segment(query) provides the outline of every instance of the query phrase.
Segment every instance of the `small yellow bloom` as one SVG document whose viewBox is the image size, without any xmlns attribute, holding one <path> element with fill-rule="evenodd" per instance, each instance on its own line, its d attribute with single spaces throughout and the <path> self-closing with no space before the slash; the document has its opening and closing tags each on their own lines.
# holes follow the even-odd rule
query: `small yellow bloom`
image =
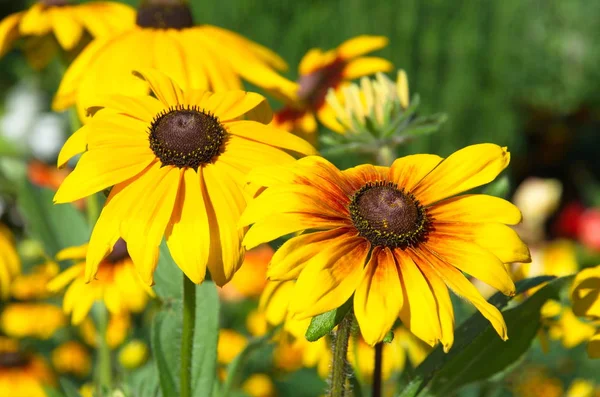
<svg viewBox="0 0 600 397">
<path fill-rule="evenodd" d="M 187 90 L 196 89 L 218 91 L 242 89 L 242 78 L 259 87 L 268 88 L 274 86 L 286 88 L 294 85 L 274 71 L 288 68 L 283 59 L 268 49 L 238 34 L 222 28 L 205 24 L 194 24 L 188 1 L 174 0 L 142 0 L 137 11 L 136 24 L 123 31 L 115 32 L 107 37 L 94 40 L 69 67 L 65 73 L 53 102 L 53 110 L 64 110 L 76 103 L 81 118 L 85 119 L 87 107 L 97 105 L 97 98 L 108 95 L 126 93 L 137 97 L 148 93 L 148 84 L 132 76 L 130 71 L 151 68 L 159 70 L 174 80 L 178 86 Z"/>
<path fill-rule="evenodd" d="M 276 392 L 275 387 L 271 379 L 268 375 L 264 374 L 253 374 L 248 378 L 244 381 L 241 388 L 251 397 L 276 397 Z"/>
<path fill-rule="evenodd" d="M 50 369 L 43 358 L 38 355 L 25 353 L 18 350 L 10 350 L 6 351 L 0 349 L 0 396 L 37 397 L 47 397 L 43 386 L 50 386 L 54 385 L 54 378 Z"/>
<path fill-rule="evenodd" d="M 50 291 L 57 292 L 68 286 L 63 301 L 63 308 L 66 314 L 72 314 L 72 324 L 80 324 L 87 315 L 94 302 L 102 300 L 110 312 L 117 315 L 121 315 L 128 312 L 141 312 L 145 307 L 150 296 L 154 295 L 153 291 L 141 280 L 128 254 L 126 243 L 122 240 L 117 240 L 111 252 L 99 265 L 95 279 L 87 284 L 85 278 L 85 259 L 88 248 L 87 244 L 62 250 L 57 255 L 57 260 L 75 260 L 75 264 L 70 267 L 51 281 L 47 287 Z"/>
<path fill-rule="evenodd" d="M 266 274 L 268 264 L 272 257 L 274 252 L 269 245 L 265 244 L 246 252 L 243 263 L 229 283 L 224 286 L 220 291 L 220 295 L 228 300 L 238 300 L 244 298 L 258 298 L 264 289 L 267 283 Z"/>
<path fill-rule="evenodd" d="M 326 105 L 325 97 L 329 89 L 337 89 L 342 86 L 348 81 L 379 72 L 386 72 L 392 69 L 392 64 L 383 58 L 363 56 L 366 54 L 384 47 L 388 44 L 388 39 L 382 36 L 365 36 L 356 37 L 348 40 L 335 49 L 326 51 L 316 48 L 310 50 L 302 59 L 299 66 L 299 77 L 296 83 L 290 87 L 286 86 L 266 87 L 272 94 L 284 100 L 286 104 L 284 108 L 276 113 L 272 124 L 305 137 L 310 141 L 314 143 L 317 126 L 315 115 L 326 125 L 335 124 L 335 117 L 331 111 Z"/>
<path fill-rule="evenodd" d="M 373 345 L 382 340 L 399 317 L 412 333 L 431 346 L 440 341 L 447 352 L 454 342 L 454 316 L 448 288 L 469 301 L 487 318 L 503 340 L 508 338 L 506 326 L 501 312 L 483 298 L 462 272 L 468 273 L 507 295 L 515 295 L 515 286 L 504 264 L 530 261 L 529 250 L 510 226 L 521 221 L 520 210 L 504 199 L 478 194 L 461 194 L 491 181 L 508 166 L 510 156 L 506 148 L 491 144 L 467 146 L 444 159 L 434 155 L 419 154 L 397 159 L 390 168 L 363 165 L 342 171 L 323 158 L 312 156 L 296 161 L 293 165 L 255 169 L 250 173 L 249 181 L 268 188 L 249 204 L 241 218 L 240 225 L 252 225 L 244 239 L 244 244 L 248 249 L 280 237 L 303 231 L 283 244 L 272 258 L 267 274 L 270 280 L 296 280 L 289 309 L 293 318 L 304 320 L 337 308 L 353 297 L 355 315 L 366 343 Z"/>
<path fill-rule="evenodd" d="M 563 384 L 560 379 L 554 377 L 550 377 L 544 369 L 529 369 L 521 375 L 514 389 L 515 396 L 520 397 L 562 397 L 564 392 Z"/>
<path fill-rule="evenodd" d="M 4 56 L 13 46 L 14 42 L 20 38 L 25 38 L 25 52 L 32 67 L 40 69 L 46 66 L 60 47 L 65 51 L 74 51 L 78 45 L 88 40 L 85 36 L 89 34 L 93 37 L 101 37 L 116 33 L 128 28 L 133 25 L 135 17 L 133 9 L 127 5 L 116 2 L 102 1 L 71 5 L 69 0 L 40 0 L 26 11 L 16 13 L 8 16 L 0 22 L 0 57 Z"/>
<path fill-rule="evenodd" d="M 7 299 L 10 295 L 12 280 L 21 272 L 21 263 L 14 244 L 14 240 L 11 231 L 4 225 L 0 223 L 0 299 Z"/>
<path fill-rule="evenodd" d="M 94 397 L 95 392 L 96 388 L 94 384 L 92 383 L 86 383 L 80 387 L 79 392 L 82 397 Z"/>
<path fill-rule="evenodd" d="M 74 341 L 70 341 L 62 344 L 52 351 L 51 357 L 52 365 L 57 372 L 63 374 L 71 374 L 81 378 L 86 377 L 91 371 L 91 357 L 89 351 L 81 343 Z"/>
<path fill-rule="evenodd" d="M 587 348 L 588 355 L 592 358 L 600 358 L 600 265 L 595 267 L 583 269 L 576 276 L 571 289 L 571 299 L 573 303 L 573 311 L 575 315 L 584 317 L 589 320 L 593 321 L 595 331 L 589 336 L 589 340 Z"/>
<path fill-rule="evenodd" d="M 267 333 L 268 328 L 268 324 L 266 318 L 266 316 L 263 311 L 259 310 L 252 310 L 246 318 L 246 327 L 249 333 L 253 336 L 261 336 Z"/>
<path fill-rule="evenodd" d="M 106 335 L 106 342 L 111 349 L 114 349 L 121 345 L 127 337 L 131 329 L 131 320 L 130 315 L 125 313 L 126 314 L 111 315 L 109 319 Z M 88 346 L 97 347 L 99 343 L 98 337 L 100 337 L 91 318 L 88 317 L 83 320 L 79 326 L 79 331 L 82 338 Z"/>
<path fill-rule="evenodd" d="M 147 345 L 143 341 L 139 340 L 132 340 L 122 347 L 119 353 L 119 362 L 124 368 L 129 369 L 133 369 L 137 368 L 143 364 L 147 359 L 149 354 L 149 350 Z"/>
<path fill-rule="evenodd" d="M 51 261 L 49 261 L 44 264 L 34 267 L 30 273 L 17 275 L 11 284 L 11 294 L 15 299 L 24 301 L 47 298 L 51 293 L 47 290 L 47 283 L 58 274 L 59 268 L 57 264 Z"/>
<path fill-rule="evenodd" d="M 592 397 L 596 396 L 594 384 L 590 381 L 585 379 L 575 379 L 571 384 L 566 392 L 565 397 Z"/>
<path fill-rule="evenodd" d="M 59 165 L 63 165 L 72 157 L 84 151 L 75 169 L 65 180 L 55 195 L 55 203 L 71 202 L 113 186 L 109 196 L 91 235 L 84 281 L 92 280 L 98 271 L 98 267 L 120 237 L 127 242 L 127 249 L 144 282 L 152 285 L 154 271 L 157 265 L 159 246 L 164 236 L 173 260 L 195 284 L 203 281 L 208 267 L 215 283 L 221 286 L 230 281 L 245 257 L 241 242 L 246 229 L 237 224 L 249 197 L 246 187 L 246 176 L 253 167 L 292 163 L 295 158 L 286 151 L 298 154 L 315 154 L 315 149 L 305 141 L 291 134 L 266 125 L 271 119 L 271 112 L 265 98 L 257 94 L 240 91 L 213 93 L 202 91 L 183 91 L 163 73 L 149 69 L 137 73 L 140 82 L 149 84 L 156 96 L 95 98 L 94 116 L 90 122 L 71 136 L 59 155 Z"/>
<path fill-rule="evenodd" d="M 219 332 L 219 336 L 217 350 L 217 360 L 219 364 L 227 365 L 245 348 L 248 342 L 247 338 L 243 335 L 231 329 L 221 329 Z"/>
<path fill-rule="evenodd" d="M 49 339 L 59 329 L 66 325 L 66 319 L 61 309 L 51 304 L 43 303 L 12 303 L 5 306 L 0 316 L 0 326 L 6 335 L 17 338 L 32 337 L 42 339 Z"/>
</svg>

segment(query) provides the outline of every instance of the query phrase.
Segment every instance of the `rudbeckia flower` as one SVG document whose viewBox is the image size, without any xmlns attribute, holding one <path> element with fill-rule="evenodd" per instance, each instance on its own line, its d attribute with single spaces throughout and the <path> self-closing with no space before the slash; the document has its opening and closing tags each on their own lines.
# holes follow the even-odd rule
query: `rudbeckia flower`
<svg viewBox="0 0 600 397">
<path fill-rule="evenodd" d="M 55 203 L 70 202 L 113 187 L 92 233 L 87 258 L 85 281 L 91 281 L 98 270 L 98 266 L 121 236 L 126 242 L 129 254 L 145 282 L 151 285 L 158 258 L 158 247 L 164 235 L 173 259 L 192 281 L 199 284 L 204 279 L 207 265 L 214 281 L 221 286 L 231 279 L 242 262 L 245 253 L 240 244 L 246 229 L 238 226 L 239 217 L 246 206 L 245 178 L 251 168 L 262 165 L 274 165 L 293 162 L 294 158 L 284 150 L 305 154 L 315 153 L 314 148 L 298 137 L 266 125 L 272 117 L 264 96 L 238 91 L 215 93 L 200 91 L 182 91 L 174 81 L 158 71 L 148 70 L 138 73 L 150 85 L 157 98 L 146 96 L 129 97 L 115 96 L 97 103 L 101 108 L 89 123 L 69 138 L 58 157 L 60 166 L 76 154 L 84 152 L 75 169 L 65 180 L 55 195 Z M 242 120 L 243 116 L 262 121 Z"/>
<path fill-rule="evenodd" d="M 103 300 L 109 312 L 116 315 L 132 312 L 141 312 L 145 307 L 150 296 L 154 295 L 152 290 L 140 279 L 128 253 L 126 243 L 120 238 L 115 244 L 108 256 L 99 263 L 97 272 L 94 279 L 90 282 L 85 282 L 85 258 L 88 251 L 88 243 L 78 247 L 73 247 L 62 250 L 57 255 L 57 260 L 74 260 L 75 264 L 60 274 L 47 284 L 47 289 L 53 292 L 57 292 L 68 286 L 63 301 L 63 308 L 66 314 L 72 314 L 72 324 L 80 324 L 88 314 L 94 302 Z"/>
<path fill-rule="evenodd" d="M 52 337 L 56 331 L 62 328 L 67 324 L 66 319 L 60 307 L 47 303 L 10 303 L 4 307 L 0 317 L 0 327 L 3 333 L 11 337 L 20 338 L 31 337 L 46 340 Z"/>
<path fill-rule="evenodd" d="M 148 84 L 132 76 L 131 71 L 146 68 L 155 68 L 166 74 L 184 89 L 199 89 L 218 91 L 242 88 L 241 78 L 257 86 L 265 88 L 276 86 L 286 91 L 293 84 L 277 74 L 274 70 L 284 70 L 287 66 L 280 57 L 268 49 L 231 31 L 207 24 L 195 25 L 188 3 L 180 0 L 143 0 L 137 10 L 136 24 L 129 29 L 92 42 L 69 67 L 65 73 L 53 102 L 53 110 L 63 110 L 77 103 L 80 116 L 84 120 L 86 107 L 95 105 L 97 96 L 126 92 L 131 95 L 140 95 L 148 92 Z"/>
<path fill-rule="evenodd" d="M 34 267 L 31 271 L 26 274 L 20 274 L 15 277 L 11 284 L 11 294 L 13 298 L 22 301 L 37 300 L 47 298 L 50 294 L 46 287 L 49 281 L 57 275 L 59 271 L 59 268 L 57 264 L 51 261 L 45 263 Z"/>
<path fill-rule="evenodd" d="M 59 46 L 65 51 L 75 50 L 79 44 L 83 42 L 86 32 L 93 37 L 112 35 L 133 25 L 135 18 L 134 10 L 125 4 L 103 1 L 71 5 L 69 0 L 39 0 L 26 11 L 16 13 L 8 16 L 0 22 L 0 57 L 4 56 L 13 46 L 14 42 L 22 37 L 26 39 L 24 47 L 25 53 L 32 67 L 39 69 L 45 67 L 57 51 Z"/>
<path fill-rule="evenodd" d="M 2 224 L 0 224 L 0 297 L 3 299 L 7 299 L 10 295 L 11 288 L 10 288 L 12 280 L 21 272 L 21 263 L 15 247 L 12 234 L 8 228 Z"/>
<path fill-rule="evenodd" d="M 576 276 L 572 286 L 571 295 L 571 299 L 573 303 L 573 313 L 578 316 L 584 317 L 593 322 L 587 324 L 595 327 L 595 333 L 589 337 L 587 349 L 588 355 L 592 358 L 600 358 L 600 266 L 594 267 L 581 270 Z"/>
<path fill-rule="evenodd" d="M 527 247 L 509 226 L 521 221 L 521 214 L 515 206 L 505 200 L 481 194 L 456 195 L 490 182 L 508 165 L 510 156 L 506 149 L 492 144 L 468 146 L 444 159 L 434 155 L 420 154 L 397 159 L 390 168 L 365 165 L 341 171 L 323 158 L 312 156 L 300 160 L 293 165 L 258 169 L 251 172 L 248 180 L 268 188 L 249 204 L 240 221 L 240 225 L 252 225 L 244 240 L 244 245 L 249 248 L 288 234 L 304 231 L 281 246 L 273 257 L 267 274 L 272 281 L 297 279 L 289 309 L 297 319 L 309 318 L 339 307 L 353 296 L 354 311 L 364 338 L 371 345 L 383 340 L 398 316 L 411 332 L 431 346 L 440 340 L 446 352 L 453 344 L 454 316 L 447 286 L 458 295 L 470 301 L 489 320 L 502 339 L 507 339 L 507 330 L 501 312 L 483 298 L 462 272 L 468 273 L 508 295 L 515 294 L 515 287 L 504 264 L 517 261 L 526 262 L 530 256 Z"/>
<path fill-rule="evenodd" d="M 52 351 L 51 357 L 52 365 L 57 372 L 61 374 L 71 374 L 81 378 L 86 377 L 91 371 L 91 357 L 90 353 L 85 346 L 78 342 L 74 341 L 69 341 L 60 345 Z"/>
<path fill-rule="evenodd" d="M 326 51 L 316 48 L 309 50 L 299 63 L 299 77 L 292 87 L 284 86 L 277 86 L 273 89 L 265 88 L 285 102 L 285 106 L 274 115 L 273 125 L 306 137 L 313 142 L 316 138 L 315 134 L 317 127 L 315 114 L 328 125 L 336 124 L 335 113 L 326 104 L 325 99 L 329 89 L 338 89 L 347 81 L 379 72 L 386 72 L 391 70 L 393 66 L 389 61 L 378 57 L 366 57 L 365 54 L 385 47 L 388 42 L 387 38 L 380 36 L 368 36 L 364 35 L 349 39 L 335 49 Z"/>
<path fill-rule="evenodd" d="M 50 369 L 44 359 L 40 356 L 36 354 L 26 353 L 20 350 L 16 342 L 1 336 L 0 345 L 0 396 L 14 396 L 43 397 L 48 396 L 44 390 L 44 386 L 50 386 L 54 384 L 54 378 Z"/>
</svg>

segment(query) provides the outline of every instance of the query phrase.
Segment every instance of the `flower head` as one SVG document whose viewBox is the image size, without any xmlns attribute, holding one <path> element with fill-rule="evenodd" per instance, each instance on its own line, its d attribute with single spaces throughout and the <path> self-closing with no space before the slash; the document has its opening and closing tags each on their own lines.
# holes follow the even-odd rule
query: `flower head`
<svg viewBox="0 0 600 397">
<path fill-rule="evenodd" d="M 432 155 L 415 155 L 397 159 L 390 168 L 365 165 L 341 171 L 321 157 L 307 157 L 290 166 L 260 168 L 250 173 L 249 180 L 268 188 L 249 204 L 241 219 L 243 225 L 252 225 L 244 240 L 246 248 L 292 233 L 304 231 L 281 246 L 273 257 L 268 272 L 269 278 L 275 280 L 297 279 L 289 309 L 297 319 L 309 318 L 339 307 L 353 296 L 354 310 L 363 336 L 370 345 L 382 341 L 398 316 L 411 332 L 432 346 L 440 340 L 447 351 L 453 343 L 454 315 L 447 287 L 472 303 L 489 321 L 503 339 L 507 338 L 506 326 L 499 310 L 484 300 L 464 275 L 463 271 L 508 295 L 514 295 L 515 288 L 504 264 L 516 261 L 527 262 L 530 257 L 528 249 L 510 227 L 522 219 L 519 210 L 509 202 L 495 197 L 477 194 L 457 195 L 491 181 L 508 165 L 510 156 L 506 149 L 492 144 L 468 146 L 445 159 Z"/>
<path fill-rule="evenodd" d="M 58 306 L 47 303 L 10 303 L 4 307 L 0 317 L 0 327 L 5 334 L 11 337 L 18 338 L 32 337 L 45 340 L 51 338 L 57 330 L 63 328 L 66 324 L 65 316 Z"/>
<path fill-rule="evenodd" d="M 50 294 L 46 287 L 49 281 L 57 275 L 59 271 L 59 266 L 54 262 L 48 261 L 45 263 L 34 267 L 31 272 L 24 274 L 17 275 L 11 283 L 11 293 L 12 297 L 18 300 L 25 301 L 37 299 L 43 299 L 49 296 Z"/>
<path fill-rule="evenodd" d="M 70 66 L 64 76 L 53 103 L 54 110 L 63 110 L 76 103 L 81 119 L 85 118 L 85 108 L 96 105 L 97 96 L 126 92 L 134 96 L 148 93 L 148 84 L 132 76 L 130 71 L 146 68 L 155 68 L 168 75 L 181 87 L 187 89 L 199 89 L 217 91 L 242 88 L 241 78 L 261 87 L 280 86 L 286 87 L 292 84 L 274 71 L 286 69 L 286 63 L 270 50 L 231 31 L 206 24 L 194 25 L 189 3 L 179 0 L 143 0 L 137 10 L 136 24 L 124 31 L 118 32 L 106 38 L 93 41 Z"/>
<path fill-rule="evenodd" d="M 134 369 L 139 367 L 148 359 L 149 351 L 148 347 L 143 341 L 139 340 L 132 340 L 125 345 L 119 352 L 119 362 L 124 368 L 129 369 Z"/>
<path fill-rule="evenodd" d="M 0 297 L 3 299 L 7 299 L 10 295 L 12 280 L 21 272 L 21 263 L 14 242 L 12 234 L 8 228 L 4 225 L 0 223 Z"/>
<path fill-rule="evenodd" d="M 31 65 L 35 68 L 42 68 L 46 66 L 57 50 L 57 44 L 65 51 L 72 51 L 83 41 L 86 34 L 96 37 L 103 37 L 126 29 L 133 25 L 135 17 L 134 9 L 122 3 L 105 1 L 83 3 L 74 5 L 68 0 L 40 0 L 25 11 L 16 13 L 8 16 L 0 22 L 0 57 L 4 56 L 13 46 L 14 42 L 20 38 L 25 38 L 25 52 Z"/>
<path fill-rule="evenodd" d="M 141 312 L 145 307 L 149 297 L 154 295 L 152 291 L 140 278 L 129 256 L 126 243 L 122 239 L 117 241 L 109 255 L 100 263 L 94 279 L 89 283 L 85 281 L 85 258 L 88 251 L 88 244 L 77 247 L 73 247 L 62 250 L 57 255 L 57 260 L 74 260 L 75 264 L 50 281 L 47 286 L 50 291 L 57 292 L 68 286 L 63 301 L 63 308 L 66 314 L 72 314 L 72 324 L 80 324 L 87 315 L 95 301 L 103 301 L 110 312 L 114 314 L 120 314 L 132 312 Z"/>
<path fill-rule="evenodd" d="M 21 351 L 15 341 L 1 337 L 0 346 L 0 396 L 9 396 L 46 397 L 44 387 L 49 386 L 54 384 L 54 377 L 50 369 L 45 361 L 41 356 Z"/>
<path fill-rule="evenodd" d="M 129 254 L 145 282 L 151 285 L 158 258 L 158 247 L 164 235 L 173 259 L 191 280 L 199 284 L 205 278 L 206 266 L 210 269 L 212 279 L 221 286 L 230 280 L 241 264 L 244 254 L 241 244 L 245 229 L 238 226 L 239 218 L 246 205 L 245 177 L 251 168 L 261 165 L 273 165 L 293 162 L 294 158 L 284 150 L 305 154 L 315 153 L 314 148 L 296 136 L 265 125 L 271 118 L 270 109 L 261 95 L 239 91 L 215 93 L 200 91 L 182 91 L 176 83 L 158 71 L 146 70 L 139 73 L 150 85 L 157 98 L 146 96 L 131 97 L 115 96 L 100 102 L 91 121 L 68 139 L 59 156 L 59 165 L 63 165 L 71 157 L 84 151 L 75 169 L 65 180 L 54 197 L 57 203 L 69 202 L 112 187 L 110 194 L 92 233 L 88 250 L 85 281 L 90 281 L 98 271 L 98 267 L 120 237 L 126 241 Z"/>
<path fill-rule="evenodd" d="M 388 42 L 387 38 L 380 36 L 359 36 L 346 41 L 336 48 L 328 51 L 323 51 L 317 48 L 311 50 L 301 59 L 299 67 L 299 77 L 296 83 L 290 87 L 286 86 L 278 86 L 271 92 L 285 101 L 286 106 L 275 115 L 273 123 L 282 128 L 303 135 L 313 136 L 317 129 L 315 114 L 326 124 L 328 119 L 335 122 L 335 118 L 325 103 L 325 98 L 329 89 L 339 89 L 345 82 L 378 72 L 386 72 L 392 69 L 392 64 L 387 60 L 376 57 L 366 57 L 365 54 L 385 47 Z"/>
<path fill-rule="evenodd" d="M 69 341 L 62 344 L 52 351 L 51 358 L 53 366 L 58 373 L 65 374 L 72 374 L 82 378 L 87 376 L 91 370 L 91 356 L 89 351 L 81 343 L 74 341 Z"/>
<path fill-rule="evenodd" d="M 573 303 L 573 313 L 578 316 L 584 317 L 595 322 L 595 334 L 592 329 L 593 336 L 588 335 L 589 339 L 588 346 L 588 355 L 592 358 L 600 358 L 600 266 L 594 267 L 581 270 L 576 276 L 571 289 L 571 299 Z M 593 325 L 588 323 L 588 328 Z"/>
</svg>

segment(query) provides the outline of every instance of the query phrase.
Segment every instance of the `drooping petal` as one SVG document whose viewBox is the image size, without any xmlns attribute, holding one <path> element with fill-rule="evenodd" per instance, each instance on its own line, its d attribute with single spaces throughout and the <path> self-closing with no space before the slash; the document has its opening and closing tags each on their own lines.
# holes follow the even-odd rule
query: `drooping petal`
<svg viewBox="0 0 600 397">
<path fill-rule="evenodd" d="M 171 30 L 164 30 L 158 29 L 153 32 L 154 46 L 152 53 L 153 57 L 153 62 L 152 66 L 173 81 L 175 86 L 180 88 L 186 91 L 190 88 L 188 76 L 194 72 L 194 70 L 188 70 L 185 60 L 185 54 L 178 38 L 178 33 Z M 178 97 L 178 103 L 183 103 L 185 94 Z M 177 103 L 168 102 L 168 104 L 174 105 Z"/>
<path fill-rule="evenodd" d="M 349 299 L 360 283 L 370 246 L 363 238 L 347 238 L 342 240 L 337 240 L 329 247 L 314 256 L 301 273 L 296 284 L 293 298 L 290 304 L 290 310 L 295 318 L 301 319 L 311 317 L 339 307 Z"/>
<path fill-rule="evenodd" d="M 394 161 L 390 168 L 390 180 L 398 185 L 399 188 L 402 188 L 409 192 L 429 173 L 442 161 L 442 158 L 436 155 L 426 154 L 417 154 L 403 157 Z"/>
<path fill-rule="evenodd" d="M 73 49 L 79 42 L 83 34 L 83 27 L 81 23 L 73 17 L 73 16 L 69 11 L 65 12 L 59 8 L 52 8 L 50 14 L 50 16 L 52 23 L 54 33 L 58 41 L 62 48 L 68 51 Z"/>
<path fill-rule="evenodd" d="M 87 125 L 85 125 L 73 133 L 67 140 L 59 153 L 57 163 L 57 167 L 60 168 L 64 167 L 69 160 L 75 156 L 86 151 L 87 147 L 87 143 L 88 135 L 90 131 L 90 127 Z"/>
<path fill-rule="evenodd" d="M 40 36 L 50 32 L 52 26 L 52 22 L 43 4 L 38 3 L 33 5 L 26 11 L 23 14 L 19 28 L 21 34 L 24 35 Z"/>
<path fill-rule="evenodd" d="M 175 106 L 184 102 L 184 95 L 181 89 L 173 79 L 158 70 L 146 68 L 141 68 L 138 70 L 133 72 L 135 75 L 144 80 L 149 84 L 152 91 L 161 102 L 166 106 Z"/>
<path fill-rule="evenodd" d="M 88 243 L 78 246 L 70 247 L 60 250 L 56 255 L 56 260 L 60 261 L 72 259 L 82 259 L 86 257 L 87 252 L 88 248 Z"/>
<path fill-rule="evenodd" d="M 345 59 L 354 58 L 377 50 L 387 46 L 389 40 L 384 36 L 377 36 L 361 35 L 345 41 L 336 49 L 339 56 Z"/>
<path fill-rule="evenodd" d="M 55 293 L 58 292 L 64 288 L 76 278 L 80 276 L 84 272 L 85 263 L 78 263 L 68 268 L 53 279 L 49 281 L 46 287 L 48 290 Z"/>
<path fill-rule="evenodd" d="M 522 218 L 520 210 L 513 204 L 503 199 L 492 196 L 480 194 L 464 195 L 444 200 L 428 208 L 428 213 L 435 220 L 445 222 L 497 222 L 512 225 L 519 223 Z"/>
<path fill-rule="evenodd" d="M 370 259 L 364 270 L 363 278 L 354 295 L 354 311 L 362 334 L 366 342 L 371 345 L 381 342 L 389 331 L 398 317 L 403 304 L 402 286 L 395 259 L 389 248 L 376 247 L 373 251 Z"/>
<path fill-rule="evenodd" d="M 344 235 L 350 237 L 354 237 L 358 234 L 347 228 L 338 228 L 331 230 L 304 234 L 290 239 L 283 244 L 275 253 L 272 258 L 267 271 L 267 277 L 271 280 L 284 280 L 297 279 L 299 274 L 304 268 L 310 259 L 330 245 L 332 240 L 342 239 L 345 240 Z"/>
<path fill-rule="evenodd" d="M 18 25 L 22 17 L 23 13 L 16 13 L 8 16 L 3 19 L 0 23 L 0 57 L 3 57 L 12 47 L 13 42 L 19 37 Z"/>
<path fill-rule="evenodd" d="M 428 205 L 490 182 L 496 178 L 508 164 L 511 156 L 505 148 L 492 144 L 479 144 L 469 146 L 454 153 L 444 160 L 415 186 L 412 192 L 423 205 Z"/>
<path fill-rule="evenodd" d="M 173 259 L 189 278 L 195 283 L 200 283 L 204 280 L 210 249 L 211 236 L 205 200 L 203 193 L 203 180 L 194 170 L 188 169 L 183 172 L 183 179 L 173 213 L 165 234 L 168 247 Z"/>
<path fill-rule="evenodd" d="M 393 68 L 393 64 L 389 61 L 383 58 L 375 57 L 362 57 L 348 62 L 343 69 L 342 74 L 345 79 L 352 80 L 380 72 L 390 72 Z"/>
<path fill-rule="evenodd" d="M 227 122 L 227 128 L 230 133 L 244 138 L 265 144 L 297 152 L 302 154 L 309 155 L 317 154 L 316 149 L 306 141 L 294 135 L 279 129 L 252 121 L 246 120 Z"/>
</svg>

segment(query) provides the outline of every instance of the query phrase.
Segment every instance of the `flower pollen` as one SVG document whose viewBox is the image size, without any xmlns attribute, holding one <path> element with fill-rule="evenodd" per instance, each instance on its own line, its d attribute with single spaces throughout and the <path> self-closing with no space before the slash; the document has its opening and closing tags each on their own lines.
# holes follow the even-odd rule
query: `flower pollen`
<svg viewBox="0 0 600 397">
<path fill-rule="evenodd" d="M 179 105 L 162 112 L 156 116 L 151 125 L 149 137 L 150 147 L 164 166 L 171 165 L 181 168 L 188 167 L 197 170 L 199 166 L 210 163 L 219 153 L 226 136 L 226 131 L 216 116 L 195 106 L 187 106 Z"/>
<path fill-rule="evenodd" d="M 430 224 L 425 210 L 412 194 L 408 194 L 402 189 L 398 189 L 397 185 L 391 182 L 384 181 L 368 182 L 353 195 L 349 208 L 353 223 L 361 235 L 369 240 L 373 245 L 394 248 L 405 248 L 415 246 L 426 239 Z"/>
</svg>

